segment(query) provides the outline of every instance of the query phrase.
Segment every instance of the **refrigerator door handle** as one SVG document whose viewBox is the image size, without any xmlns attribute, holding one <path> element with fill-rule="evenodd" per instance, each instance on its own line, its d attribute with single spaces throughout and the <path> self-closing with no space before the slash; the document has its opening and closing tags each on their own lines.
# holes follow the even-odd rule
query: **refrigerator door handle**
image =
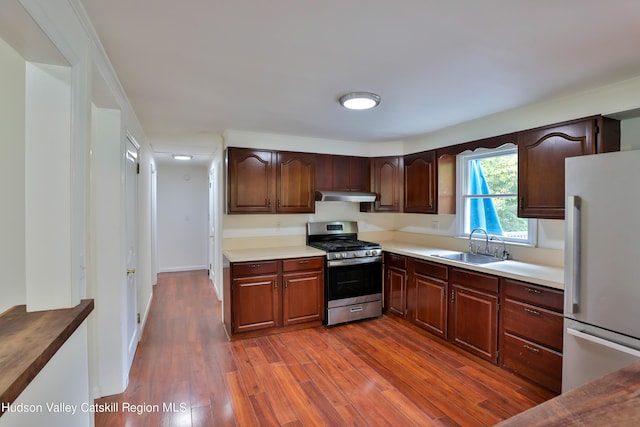
<svg viewBox="0 0 640 427">
<path fill-rule="evenodd" d="M 567 238 L 565 256 L 565 313 L 574 314 L 579 312 L 580 294 L 580 260 L 581 256 L 580 245 L 580 232 L 581 228 L 580 219 L 580 214 L 581 200 L 579 196 L 568 196 L 567 203 L 566 227 L 567 233 Z"/>
<path fill-rule="evenodd" d="M 583 332 L 572 328 L 567 328 L 567 333 L 574 336 L 608 348 L 622 352 L 638 358 L 640 358 L 640 350 L 630 347 L 619 344 L 588 333 Z"/>
</svg>

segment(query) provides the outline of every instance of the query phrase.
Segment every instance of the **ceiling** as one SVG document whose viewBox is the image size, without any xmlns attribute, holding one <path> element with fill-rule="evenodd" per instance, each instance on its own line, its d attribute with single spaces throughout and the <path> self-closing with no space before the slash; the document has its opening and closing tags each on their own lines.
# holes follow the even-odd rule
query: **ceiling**
<svg viewBox="0 0 640 427">
<path fill-rule="evenodd" d="M 491 0 L 322 0 L 185 0 L 82 0 L 146 134 L 187 134 L 241 130 L 343 140 L 372 142 L 404 139 L 469 120 L 567 93 L 640 75 L 640 2 L 632 0 L 541 0 L 537 1 Z M 348 111 L 336 103 L 340 95 L 353 91 L 372 91 L 383 97 L 380 106 L 370 111 Z"/>
</svg>

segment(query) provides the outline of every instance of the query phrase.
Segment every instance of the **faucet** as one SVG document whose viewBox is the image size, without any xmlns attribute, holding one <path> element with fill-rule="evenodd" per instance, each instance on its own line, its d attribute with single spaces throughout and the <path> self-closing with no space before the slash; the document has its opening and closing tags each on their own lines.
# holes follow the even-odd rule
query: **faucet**
<svg viewBox="0 0 640 427">
<path fill-rule="evenodd" d="M 485 235 L 485 253 L 489 254 L 489 236 L 486 230 L 482 228 L 474 228 L 471 232 L 469 236 L 469 252 L 473 254 L 473 246 L 472 239 L 473 235 L 476 231 L 480 231 L 484 233 Z M 476 250 L 476 253 L 478 253 L 478 250 Z"/>
<path fill-rule="evenodd" d="M 509 255 L 509 253 L 506 248 L 506 244 L 504 240 L 498 236 L 492 235 L 490 239 L 491 241 L 496 240 L 500 241 L 502 243 L 503 247 L 502 253 L 500 257 L 499 258 L 501 258 L 504 260 L 508 259 Z M 497 251 L 497 247 L 494 251 L 494 257 L 498 258 L 498 250 Z"/>
</svg>

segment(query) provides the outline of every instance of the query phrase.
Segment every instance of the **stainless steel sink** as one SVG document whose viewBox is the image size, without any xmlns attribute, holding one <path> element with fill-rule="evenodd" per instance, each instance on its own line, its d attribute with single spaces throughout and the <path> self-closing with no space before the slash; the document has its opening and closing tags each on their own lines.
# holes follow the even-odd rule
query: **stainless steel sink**
<svg viewBox="0 0 640 427">
<path fill-rule="evenodd" d="M 473 264 L 482 264 L 500 262 L 504 259 L 494 257 L 489 255 L 476 254 L 466 253 L 455 253 L 453 254 L 436 254 L 435 256 L 441 258 Z"/>
</svg>

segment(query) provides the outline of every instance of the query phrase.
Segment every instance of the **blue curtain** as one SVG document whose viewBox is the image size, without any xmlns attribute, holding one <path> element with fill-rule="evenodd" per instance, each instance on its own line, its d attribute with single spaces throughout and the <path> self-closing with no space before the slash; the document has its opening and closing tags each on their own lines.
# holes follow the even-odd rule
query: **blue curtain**
<svg viewBox="0 0 640 427">
<path fill-rule="evenodd" d="M 478 227 L 484 228 L 489 234 L 502 235 L 503 231 L 492 198 L 471 198 L 470 203 L 470 224 L 471 230 Z M 470 194 L 476 195 L 491 194 L 479 160 L 471 160 L 469 165 L 470 175 Z"/>
</svg>

